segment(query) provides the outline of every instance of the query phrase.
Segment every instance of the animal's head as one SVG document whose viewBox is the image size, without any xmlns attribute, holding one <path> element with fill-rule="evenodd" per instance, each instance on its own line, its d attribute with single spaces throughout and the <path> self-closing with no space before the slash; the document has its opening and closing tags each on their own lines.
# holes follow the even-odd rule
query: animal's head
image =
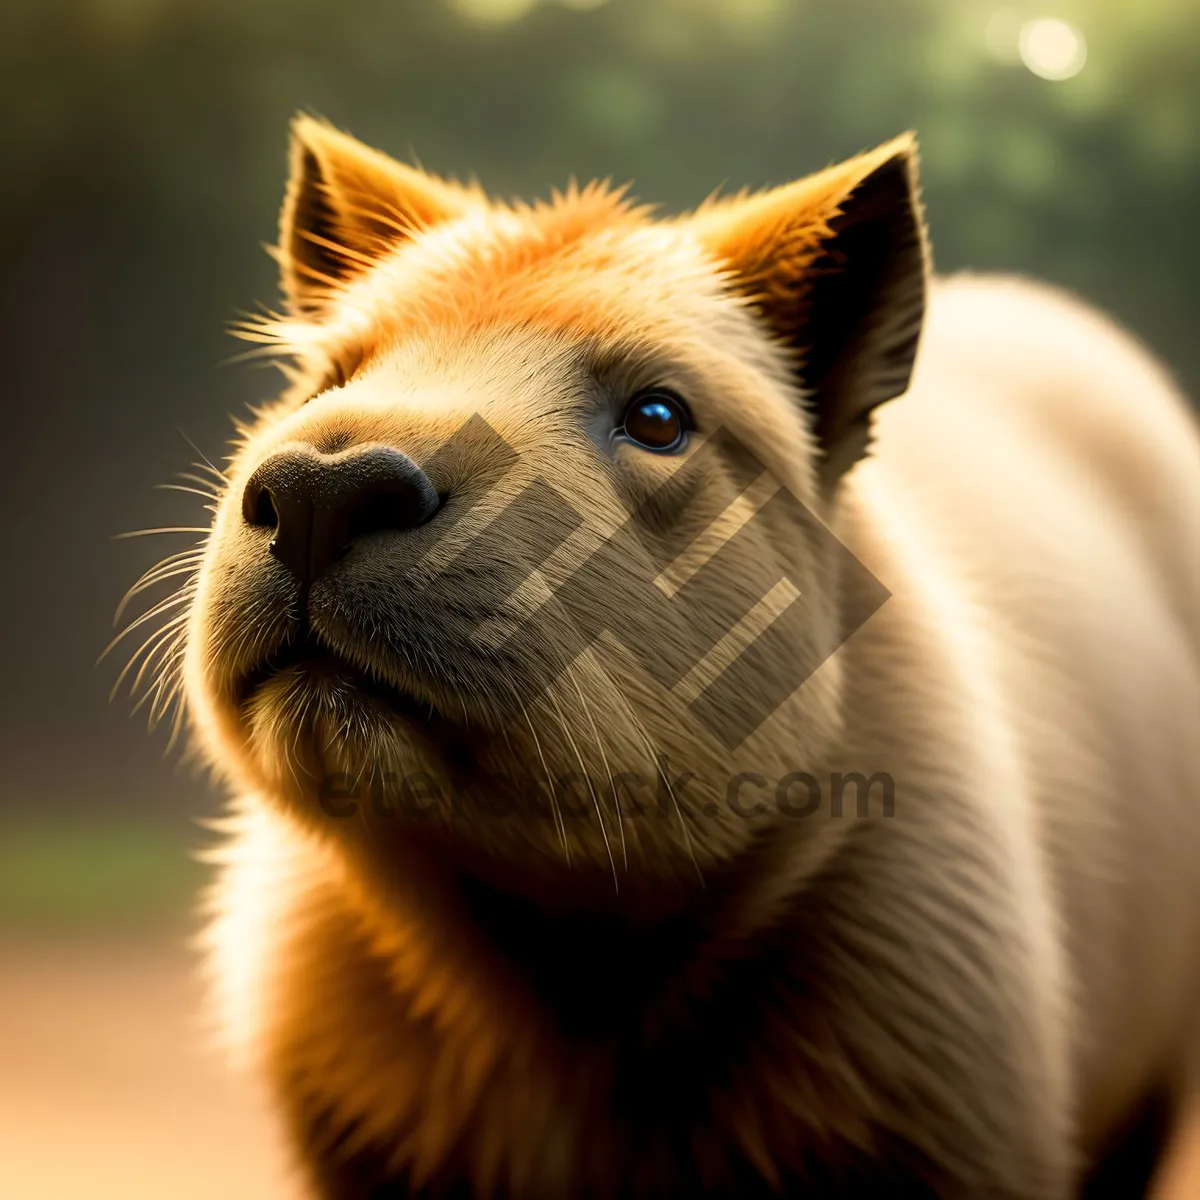
<svg viewBox="0 0 1200 1200">
<path fill-rule="evenodd" d="M 509 206 L 400 164 L 315 121 L 297 120 L 278 252 L 288 312 L 252 331 L 289 357 L 291 388 L 250 423 L 231 459 L 190 608 L 183 674 L 199 739 L 232 780 L 341 844 L 384 848 L 418 844 L 520 879 L 594 881 L 687 880 L 734 857 L 762 827 L 729 802 L 729 780 L 743 770 L 774 777 L 801 768 L 836 734 L 840 558 L 824 527 L 844 475 L 867 449 L 871 410 L 906 389 L 921 320 L 927 266 L 909 137 L 780 189 L 709 202 L 686 217 L 659 221 L 602 185 L 570 190 L 547 204 Z"/>
</svg>

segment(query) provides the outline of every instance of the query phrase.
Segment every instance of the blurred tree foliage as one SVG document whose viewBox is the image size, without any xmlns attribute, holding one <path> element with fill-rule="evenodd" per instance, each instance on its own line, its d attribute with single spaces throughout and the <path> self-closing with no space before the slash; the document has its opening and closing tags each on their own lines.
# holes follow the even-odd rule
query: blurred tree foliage
<svg viewBox="0 0 1200 1200">
<path fill-rule="evenodd" d="M 11 0 L 0 19 L 6 256 L 72 229 L 116 310 L 137 326 L 139 310 L 205 297 L 193 314 L 274 298 L 270 264 L 255 248 L 270 237 L 283 183 L 285 121 L 298 107 L 316 111 L 374 144 L 448 174 L 475 174 L 496 194 L 543 193 L 572 174 L 634 179 L 639 196 L 673 207 L 691 206 L 716 186 L 781 182 L 913 126 L 922 137 L 925 186 L 938 265 L 1023 269 L 1076 288 L 1110 308 L 1164 352 L 1197 393 L 1200 352 L 1194 332 L 1200 276 L 1200 4 L 1195 0 L 1037 0 L 1000 12 L 1003 0 L 349 0 L 340 6 L 311 0 Z M 1087 37 L 1088 62 L 1074 78 L 1052 83 L 1025 69 L 1003 32 L 1039 15 L 1061 16 Z"/>
</svg>

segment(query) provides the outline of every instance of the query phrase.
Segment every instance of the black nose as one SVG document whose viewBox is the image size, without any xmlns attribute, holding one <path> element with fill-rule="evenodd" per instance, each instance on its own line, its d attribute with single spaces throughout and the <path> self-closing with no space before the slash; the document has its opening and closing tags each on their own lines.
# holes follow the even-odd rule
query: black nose
<svg viewBox="0 0 1200 1200">
<path fill-rule="evenodd" d="M 417 527 L 433 516 L 442 502 L 428 477 L 412 459 L 397 449 L 381 446 L 365 446 L 326 456 L 310 448 L 284 449 L 265 460 L 252 475 L 243 494 L 243 515 L 248 524 L 275 529 L 269 550 L 306 585 L 316 582 L 347 550 L 356 537 L 380 530 L 404 530 Z"/>
</svg>

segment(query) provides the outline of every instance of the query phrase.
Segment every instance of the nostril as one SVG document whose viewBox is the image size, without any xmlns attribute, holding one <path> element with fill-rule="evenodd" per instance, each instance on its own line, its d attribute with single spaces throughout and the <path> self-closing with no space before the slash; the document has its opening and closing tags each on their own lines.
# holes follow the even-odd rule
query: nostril
<svg viewBox="0 0 1200 1200">
<path fill-rule="evenodd" d="M 306 585 L 314 582 L 347 551 L 355 539 L 371 533 L 412 530 L 424 524 L 438 512 L 446 498 L 438 493 L 427 476 L 410 457 L 395 448 L 371 445 L 332 454 L 321 454 L 309 447 L 283 448 L 263 461 L 249 479 L 242 496 L 242 514 L 247 526 L 272 530 L 269 552 Z"/>
<path fill-rule="evenodd" d="M 433 499 L 412 488 L 407 487 L 392 491 L 382 491 L 361 498 L 348 514 L 346 544 L 363 535 L 388 530 L 408 530 L 425 523 L 433 517 L 447 498 L 439 494 Z"/>
<path fill-rule="evenodd" d="M 273 529 L 277 528 L 280 520 L 273 500 L 269 491 L 266 487 L 261 487 L 245 508 L 245 514 L 247 522 L 252 525 Z"/>
</svg>

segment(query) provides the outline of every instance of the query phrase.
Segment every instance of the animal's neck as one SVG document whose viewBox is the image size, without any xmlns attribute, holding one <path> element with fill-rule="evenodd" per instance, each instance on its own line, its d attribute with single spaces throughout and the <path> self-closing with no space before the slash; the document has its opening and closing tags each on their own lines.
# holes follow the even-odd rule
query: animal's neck
<svg viewBox="0 0 1200 1200">
<path fill-rule="evenodd" d="M 436 965 L 473 991 L 519 996 L 525 1018 L 569 1043 L 613 1045 L 630 1041 L 641 1045 L 685 1018 L 691 1023 L 721 1019 L 721 996 L 769 950 L 773 931 L 786 922 L 807 882 L 829 853 L 828 845 L 780 827 L 724 868 L 688 885 L 631 880 L 615 890 L 610 877 L 589 888 L 565 878 L 557 891 L 544 880 L 510 880 L 457 863 L 446 865 L 426 855 L 419 871 L 408 874 L 400 901 L 403 925 L 420 927 L 417 936 Z"/>
<path fill-rule="evenodd" d="M 691 1163 L 695 1144 L 723 1145 L 721 1174 L 744 1169 L 757 1179 L 759 1154 L 783 1154 L 784 1145 L 766 1149 L 761 1139 L 788 1088 L 816 1066 L 778 1059 L 778 1046 L 812 1036 L 798 963 L 824 942 L 815 911 L 800 925 L 798 913 L 811 903 L 804 887 L 822 860 L 809 843 L 781 828 L 681 903 L 650 913 L 624 890 L 625 900 L 552 906 L 543 900 L 417 853 L 383 909 L 366 893 L 349 893 L 363 882 L 358 872 L 343 877 L 330 893 L 346 916 L 319 942 L 306 943 L 308 989 L 289 992 L 303 999 L 303 1017 L 278 1048 L 274 1069 L 290 1078 L 301 1069 L 320 1079 L 328 1065 L 310 1031 L 315 1022 L 339 1048 L 340 1078 L 353 1080 L 351 1101 L 318 1091 L 295 1114 L 302 1130 L 325 1118 L 349 1125 L 369 1119 L 392 1164 L 398 1131 L 404 1131 L 412 1166 L 472 1178 L 511 1158 L 511 1170 L 553 1173 L 529 1194 L 580 1194 L 571 1173 L 588 1163 L 615 1176 L 595 1194 L 618 1194 L 628 1171 Z M 570 1150 L 550 1164 L 526 1152 L 549 1137 Z M 363 904 L 375 910 L 374 935 L 362 942 Z M 380 1033 L 364 1043 L 354 1035 L 364 1027 Z M 365 1096 L 387 1096 L 368 1109 Z M 671 1194 L 694 1194 L 681 1183 Z"/>
</svg>

